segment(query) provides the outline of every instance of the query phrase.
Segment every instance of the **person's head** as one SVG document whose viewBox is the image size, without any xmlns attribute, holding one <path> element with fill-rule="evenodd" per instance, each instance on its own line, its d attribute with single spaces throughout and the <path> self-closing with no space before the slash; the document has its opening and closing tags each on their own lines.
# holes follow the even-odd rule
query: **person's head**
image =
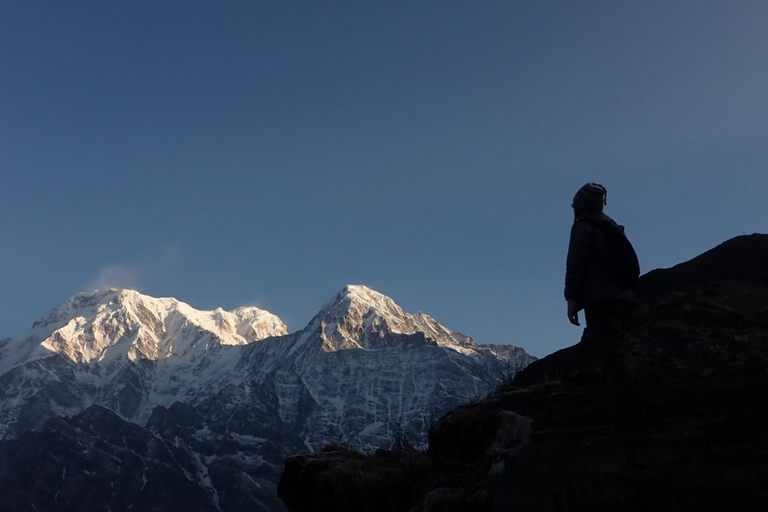
<svg viewBox="0 0 768 512">
<path fill-rule="evenodd" d="M 588 212 L 602 212 L 604 204 L 607 204 L 607 190 L 602 185 L 595 183 L 588 183 L 579 189 L 574 197 L 572 205 L 573 210 L 576 217 Z"/>
</svg>

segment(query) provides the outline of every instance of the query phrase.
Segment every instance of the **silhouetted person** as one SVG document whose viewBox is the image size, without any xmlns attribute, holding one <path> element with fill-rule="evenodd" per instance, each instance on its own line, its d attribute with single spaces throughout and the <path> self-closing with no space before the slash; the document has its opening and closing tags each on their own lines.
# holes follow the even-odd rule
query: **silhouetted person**
<svg viewBox="0 0 768 512">
<path fill-rule="evenodd" d="M 575 218 L 571 231 L 566 268 L 565 292 L 568 320 L 575 325 L 579 325 L 579 311 L 584 310 L 587 325 L 580 344 L 586 371 L 599 371 L 603 381 L 610 384 L 628 384 L 631 378 L 625 351 L 624 335 L 625 326 L 633 308 L 639 302 L 635 284 L 639 271 L 636 255 L 624 233 L 624 228 L 603 213 L 607 192 L 603 186 L 595 183 L 587 183 L 576 193 L 572 205 Z"/>
</svg>

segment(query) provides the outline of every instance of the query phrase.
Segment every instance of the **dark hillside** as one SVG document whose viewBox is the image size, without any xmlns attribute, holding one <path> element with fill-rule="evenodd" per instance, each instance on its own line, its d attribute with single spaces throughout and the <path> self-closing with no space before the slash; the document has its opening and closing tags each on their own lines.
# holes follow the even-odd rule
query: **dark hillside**
<svg viewBox="0 0 768 512">
<path fill-rule="evenodd" d="M 714 281 L 745 281 L 768 280 L 768 234 L 753 234 L 733 238 L 689 261 L 677 265 L 671 268 L 654 270 L 641 277 L 639 288 L 644 297 L 651 299 L 666 291 L 680 290 Z"/>
<path fill-rule="evenodd" d="M 733 239 L 687 263 L 645 275 L 642 285 L 650 300 L 636 311 L 627 335 L 635 378 L 632 388 L 609 387 L 579 367 L 578 344 L 530 365 L 500 395 L 452 410 L 431 430 L 429 453 L 360 455 L 342 451 L 288 459 L 280 486 L 280 495 L 292 512 L 333 510 L 404 511 L 673 511 L 768 510 L 768 283 L 766 279 L 768 235 L 755 235 Z"/>
</svg>

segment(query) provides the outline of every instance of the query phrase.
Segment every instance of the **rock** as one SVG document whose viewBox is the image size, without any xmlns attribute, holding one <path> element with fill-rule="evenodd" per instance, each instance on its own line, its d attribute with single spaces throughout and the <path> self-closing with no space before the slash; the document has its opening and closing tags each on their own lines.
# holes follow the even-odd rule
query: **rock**
<svg viewBox="0 0 768 512">
<path fill-rule="evenodd" d="M 432 463 L 426 455 L 416 451 L 400 454 L 379 450 L 375 455 L 365 456 L 356 452 L 335 447 L 321 453 L 287 458 L 283 475 L 278 488 L 278 494 L 289 509 L 298 512 L 338 512 L 345 511 L 386 512 L 405 509 L 432 484 Z"/>
</svg>

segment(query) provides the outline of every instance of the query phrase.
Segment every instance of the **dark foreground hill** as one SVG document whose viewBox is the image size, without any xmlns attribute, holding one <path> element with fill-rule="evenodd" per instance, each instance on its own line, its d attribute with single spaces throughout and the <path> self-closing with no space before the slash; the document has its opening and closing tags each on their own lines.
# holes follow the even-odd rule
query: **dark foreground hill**
<svg viewBox="0 0 768 512">
<path fill-rule="evenodd" d="M 645 275 L 640 285 L 648 301 L 635 312 L 628 334 L 635 384 L 627 388 L 610 387 L 580 366 L 579 345 L 558 352 L 527 367 L 508 388 L 487 399 L 459 407 L 443 417 L 430 431 L 429 451 L 380 452 L 367 456 L 332 447 L 324 453 L 288 459 L 279 488 L 280 496 L 292 512 L 348 511 L 673 511 L 768 510 L 768 235 L 755 235 L 735 238 L 687 263 Z"/>
</svg>

